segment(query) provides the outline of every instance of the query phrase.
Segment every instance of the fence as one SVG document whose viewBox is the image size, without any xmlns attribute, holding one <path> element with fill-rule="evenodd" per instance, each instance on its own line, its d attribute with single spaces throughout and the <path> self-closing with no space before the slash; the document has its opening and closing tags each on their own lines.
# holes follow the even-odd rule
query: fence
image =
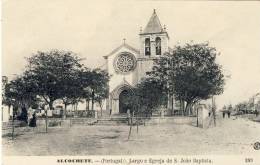
<svg viewBox="0 0 260 165">
<path fill-rule="evenodd" d="M 66 117 L 83 118 L 94 118 L 97 111 L 93 110 L 79 110 L 75 111 L 67 111 L 66 113 Z M 61 118 L 63 117 L 63 113 L 65 113 L 61 110 L 57 111 L 58 110 L 48 110 L 47 114 L 48 118 Z M 44 113 L 42 113 L 36 116 L 39 118 L 45 118 L 46 116 L 46 114 Z"/>
</svg>

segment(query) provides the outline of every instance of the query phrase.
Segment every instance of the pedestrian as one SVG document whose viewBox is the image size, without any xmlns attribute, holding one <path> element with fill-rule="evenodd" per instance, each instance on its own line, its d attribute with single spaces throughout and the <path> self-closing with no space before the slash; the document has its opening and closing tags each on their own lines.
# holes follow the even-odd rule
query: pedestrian
<svg viewBox="0 0 260 165">
<path fill-rule="evenodd" d="M 230 118 L 231 112 L 230 111 L 226 112 L 228 113 L 228 118 Z"/>
<path fill-rule="evenodd" d="M 36 117 L 36 113 L 34 112 L 31 119 L 30 118 L 29 126 L 32 127 L 36 127 L 37 126 L 36 121 L 37 121 Z"/>
<path fill-rule="evenodd" d="M 112 113 L 112 109 L 110 109 L 110 116 Z"/>
<path fill-rule="evenodd" d="M 26 108 L 24 104 L 21 109 L 21 113 L 18 117 L 17 116 L 18 120 L 24 121 L 26 124 L 27 126 L 28 122 L 28 113 Z"/>
<path fill-rule="evenodd" d="M 225 118 L 225 111 L 221 112 L 223 113 L 223 118 Z"/>
<path fill-rule="evenodd" d="M 127 115 L 128 121 L 128 125 L 130 125 L 130 121 L 131 115 L 130 109 L 127 109 Z"/>
<path fill-rule="evenodd" d="M 258 117 L 259 113 L 256 109 L 255 112 L 256 117 Z"/>
</svg>

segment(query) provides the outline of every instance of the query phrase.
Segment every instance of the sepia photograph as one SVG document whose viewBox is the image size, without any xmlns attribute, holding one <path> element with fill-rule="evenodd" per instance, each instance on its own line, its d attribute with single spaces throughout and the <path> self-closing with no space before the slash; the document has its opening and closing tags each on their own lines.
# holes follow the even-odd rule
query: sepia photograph
<svg viewBox="0 0 260 165">
<path fill-rule="evenodd" d="M 260 164 L 260 145 L 260 1 L 180 1 L 160 0 L 126 1 L 112 0 L 105 1 L 77 0 L 2 0 L 2 58 L 1 65 L 2 91 L 1 122 L 2 126 L 1 145 L 3 165 L 14 165 L 15 158 L 27 160 L 24 164 L 33 163 L 30 159 L 37 156 L 41 164 L 40 157 L 59 157 L 48 164 L 70 164 L 74 163 L 97 164 L 180 164 L 190 165 L 216 164 L 221 158 L 215 160 L 213 156 L 233 156 L 239 164 Z M 99 156 L 92 159 L 91 156 Z"/>
</svg>

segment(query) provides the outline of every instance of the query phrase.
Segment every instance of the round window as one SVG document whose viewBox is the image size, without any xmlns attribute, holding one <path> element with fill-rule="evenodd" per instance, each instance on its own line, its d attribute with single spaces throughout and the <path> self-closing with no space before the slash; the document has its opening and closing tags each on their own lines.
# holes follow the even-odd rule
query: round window
<svg viewBox="0 0 260 165">
<path fill-rule="evenodd" d="M 122 73 L 124 73 L 122 74 L 127 73 L 135 69 L 136 64 L 136 60 L 134 56 L 134 55 L 128 53 L 124 53 L 119 55 L 118 55 L 114 62 L 114 65 L 116 72 Z"/>
</svg>

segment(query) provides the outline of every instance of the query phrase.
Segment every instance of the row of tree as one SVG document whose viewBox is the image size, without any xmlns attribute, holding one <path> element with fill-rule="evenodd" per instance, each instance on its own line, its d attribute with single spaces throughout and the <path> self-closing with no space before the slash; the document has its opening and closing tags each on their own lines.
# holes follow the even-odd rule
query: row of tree
<svg viewBox="0 0 260 165">
<path fill-rule="evenodd" d="M 220 65 L 216 63 L 216 57 L 218 54 L 215 48 L 210 47 L 208 43 L 201 43 L 199 44 L 189 43 L 182 46 L 178 45 L 171 51 L 157 59 L 151 72 L 146 73 L 149 76 L 144 79 L 132 90 L 132 94 L 125 100 L 126 104 L 132 105 L 132 109 L 148 114 L 160 107 L 169 107 L 169 99 L 172 103 L 176 100 L 180 101 L 180 106 L 185 116 L 191 113 L 192 107 L 201 100 L 208 99 L 214 95 L 218 95 L 223 92 L 224 80 L 224 76 Z M 82 64 L 82 60 L 74 52 L 67 51 L 52 50 L 48 52 L 38 52 L 31 57 L 27 58 L 28 63 L 24 73 L 6 85 L 5 98 L 5 103 L 9 105 L 16 104 L 23 106 L 33 106 L 38 99 L 44 100 L 45 103 L 49 105 L 50 109 L 53 109 L 53 102 L 58 99 L 62 100 L 66 109 L 67 105 L 74 104 L 83 99 L 86 99 L 86 109 L 89 109 L 89 103 L 91 100 L 92 110 L 94 103 L 98 103 L 102 107 L 102 100 L 108 96 L 108 86 L 109 76 L 107 72 L 99 69 L 91 70 Z M 172 110 L 175 107 L 171 106 Z"/>
<path fill-rule="evenodd" d="M 260 112 L 260 93 L 258 93 L 256 94 L 249 99 L 248 101 L 244 101 L 237 104 L 233 107 L 230 105 L 227 107 L 238 112 L 249 113 L 257 111 Z M 227 109 L 225 105 L 223 108 L 223 109 Z"/>
<path fill-rule="evenodd" d="M 102 107 L 102 100 L 108 96 L 108 86 L 109 76 L 106 71 L 98 69 L 91 70 L 82 64 L 82 60 L 74 53 L 70 51 L 51 50 L 47 52 L 38 52 L 27 59 L 27 64 L 24 72 L 5 85 L 5 90 L 3 99 L 3 103 L 9 106 L 13 105 L 14 106 L 26 107 L 27 110 L 30 107 L 36 107 L 41 105 L 43 109 L 46 104 L 52 110 L 54 109 L 53 105 L 54 101 L 59 99 L 63 102 L 65 109 L 64 117 L 65 118 L 67 106 L 71 104 L 75 104 L 84 99 L 86 102 L 86 109 L 90 109 L 89 104 L 91 100 L 92 110 L 94 109 L 94 103 L 98 103 Z"/>
</svg>

